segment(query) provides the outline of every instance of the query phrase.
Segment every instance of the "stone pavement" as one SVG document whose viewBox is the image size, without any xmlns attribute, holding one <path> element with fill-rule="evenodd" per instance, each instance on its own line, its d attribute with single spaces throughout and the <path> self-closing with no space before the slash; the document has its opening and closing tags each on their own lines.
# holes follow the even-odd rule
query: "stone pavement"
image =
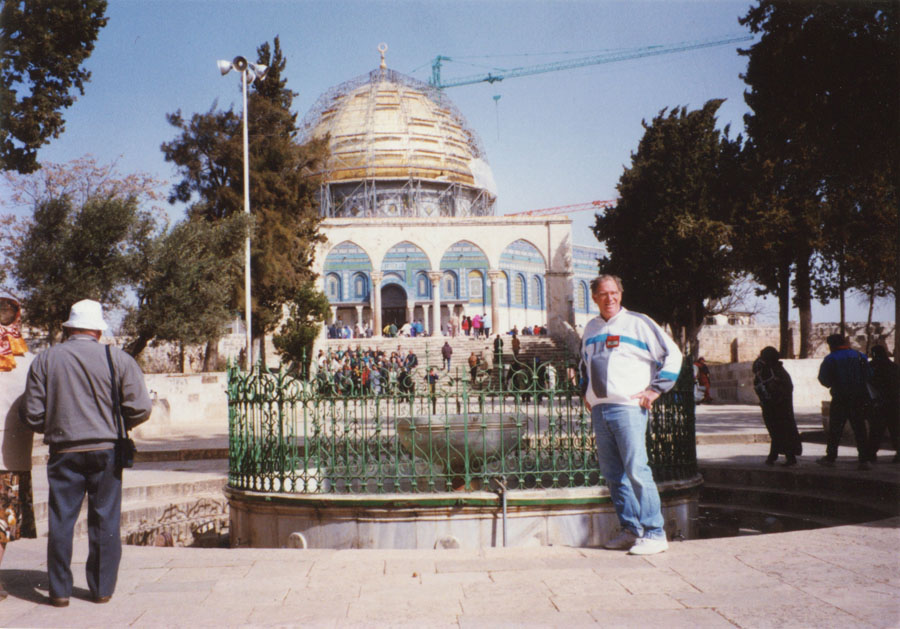
<svg viewBox="0 0 900 629">
<path fill-rule="evenodd" d="M 23 540 L 9 544 L 0 575 L 11 597 L 0 603 L 0 627 L 173 627 L 216 626 L 383 627 L 584 627 L 900 627 L 900 517 L 865 524 L 767 535 L 672 542 L 668 552 L 645 558 L 600 549 L 555 547 L 463 550 L 290 550 L 162 548 L 125 546 L 117 591 L 110 604 L 99 605 L 89 602 L 84 577 L 87 540 L 77 541 L 73 566 L 76 587 L 70 607 L 59 609 L 47 605 L 45 539 Z M 758 408 L 713 406 L 698 408 L 698 453 L 701 460 L 760 462 L 768 447 L 758 437 L 762 428 Z M 223 477 L 222 461 L 177 461 L 138 464 L 127 483 L 160 482 L 181 474 Z M 835 474 L 870 474 L 898 477 L 898 466 L 879 464 L 874 472 L 855 472 L 852 448 L 843 448 Z M 174 434 L 169 441 L 181 448 L 216 447 L 224 435 L 208 433 L 201 438 Z M 825 450 L 822 444 L 806 442 L 799 473 Z M 801 414 L 801 431 L 822 430 L 817 413 Z M 141 447 L 164 451 L 166 439 Z M 38 486 L 44 469 L 34 472 Z M 716 435 L 707 446 L 703 439 Z"/>
</svg>

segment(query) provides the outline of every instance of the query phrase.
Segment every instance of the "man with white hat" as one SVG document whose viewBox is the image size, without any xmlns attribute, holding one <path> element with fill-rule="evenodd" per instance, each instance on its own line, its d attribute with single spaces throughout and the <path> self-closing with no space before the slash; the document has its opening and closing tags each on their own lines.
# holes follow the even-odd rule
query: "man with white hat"
<svg viewBox="0 0 900 629">
<path fill-rule="evenodd" d="M 47 472 L 50 492 L 49 504 L 48 570 L 50 603 L 59 607 L 68 606 L 73 584 L 71 562 L 74 528 L 85 493 L 88 497 L 88 520 L 89 552 L 86 565 L 87 583 L 93 602 L 106 603 L 114 592 L 120 559 L 121 469 L 117 469 L 114 452 L 118 429 L 113 403 L 113 370 L 119 395 L 121 415 L 128 430 L 149 418 L 152 406 L 140 368 L 132 357 L 117 348 L 110 348 L 111 369 L 105 345 L 98 343 L 106 327 L 100 302 L 83 299 L 72 306 L 69 319 L 63 325 L 67 340 L 38 354 L 29 371 L 20 417 L 34 432 L 43 433 L 50 450 Z"/>
</svg>

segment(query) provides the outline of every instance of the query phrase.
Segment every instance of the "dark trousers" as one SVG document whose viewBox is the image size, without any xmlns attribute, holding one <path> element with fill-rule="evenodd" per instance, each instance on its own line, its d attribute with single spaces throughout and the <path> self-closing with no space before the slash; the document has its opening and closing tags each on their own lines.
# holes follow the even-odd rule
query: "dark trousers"
<svg viewBox="0 0 900 629">
<path fill-rule="evenodd" d="M 876 403 L 872 405 L 870 417 L 869 451 L 874 462 L 886 430 L 890 436 L 890 442 L 896 453 L 900 456 L 900 409 L 895 401 L 890 401 L 886 403 Z"/>
<path fill-rule="evenodd" d="M 86 493 L 88 497 L 88 524 L 89 552 L 86 565 L 86 579 L 91 595 L 95 597 L 111 596 L 114 592 L 121 555 L 120 524 L 121 504 L 121 475 L 115 470 L 114 451 L 109 449 L 85 452 L 58 453 L 51 456 L 47 468 L 49 487 L 49 519 L 48 560 L 49 592 L 51 597 L 70 597 L 73 585 L 71 565 L 74 527 Z"/>
<path fill-rule="evenodd" d="M 865 418 L 866 410 L 866 401 L 861 399 L 833 399 L 831 403 L 829 417 L 829 431 L 827 436 L 826 457 L 833 460 L 837 457 L 838 449 L 845 425 L 849 421 L 853 432 L 858 452 L 858 458 L 860 462 L 869 460 L 867 430 Z"/>
</svg>

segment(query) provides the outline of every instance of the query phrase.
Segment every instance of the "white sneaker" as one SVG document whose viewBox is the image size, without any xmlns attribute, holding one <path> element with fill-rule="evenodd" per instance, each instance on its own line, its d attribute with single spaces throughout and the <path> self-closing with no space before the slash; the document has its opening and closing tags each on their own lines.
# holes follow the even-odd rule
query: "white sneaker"
<svg viewBox="0 0 900 629">
<path fill-rule="evenodd" d="M 629 530 L 625 529 L 622 529 L 617 536 L 605 543 L 603 547 L 610 550 L 627 550 L 631 548 L 639 538 Z"/>
<path fill-rule="evenodd" d="M 648 555 L 660 553 L 666 551 L 668 548 L 668 544 L 665 538 L 658 539 L 646 538 L 641 538 L 636 540 L 634 544 L 629 550 L 629 554 L 636 555 Z"/>
</svg>

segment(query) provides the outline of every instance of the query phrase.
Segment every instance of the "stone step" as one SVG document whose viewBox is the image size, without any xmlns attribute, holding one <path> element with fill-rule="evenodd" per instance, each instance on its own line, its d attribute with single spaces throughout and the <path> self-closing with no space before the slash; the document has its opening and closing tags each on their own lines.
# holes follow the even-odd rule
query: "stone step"
<svg viewBox="0 0 900 629">
<path fill-rule="evenodd" d="M 726 486 L 704 483 L 701 493 L 701 501 L 711 503 L 724 504 L 756 511 L 792 513 L 797 517 L 825 517 L 836 518 L 846 523 L 865 522 L 897 515 L 897 508 L 882 504 L 877 504 L 828 491 L 788 491 L 775 489 L 768 487 L 738 487 L 730 485 Z"/>
<path fill-rule="evenodd" d="M 717 465 L 702 464 L 699 469 L 706 483 L 715 486 L 724 486 L 737 488 L 754 487 L 780 491 L 808 494 L 827 488 L 828 495 L 843 497 L 847 499 L 861 501 L 895 514 L 900 514 L 900 485 L 891 481 L 859 475 L 838 474 L 832 469 L 815 467 L 792 471 L 777 467 Z"/>
<path fill-rule="evenodd" d="M 698 518 L 700 522 L 700 537 L 730 537 L 746 534 L 758 534 L 805 530 L 844 525 L 846 521 L 833 517 L 821 516 L 799 515 L 795 512 L 772 509 L 755 509 L 751 507 L 729 503 L 708 502 L 701 499 L 698 505 Z"/>
</svg>

